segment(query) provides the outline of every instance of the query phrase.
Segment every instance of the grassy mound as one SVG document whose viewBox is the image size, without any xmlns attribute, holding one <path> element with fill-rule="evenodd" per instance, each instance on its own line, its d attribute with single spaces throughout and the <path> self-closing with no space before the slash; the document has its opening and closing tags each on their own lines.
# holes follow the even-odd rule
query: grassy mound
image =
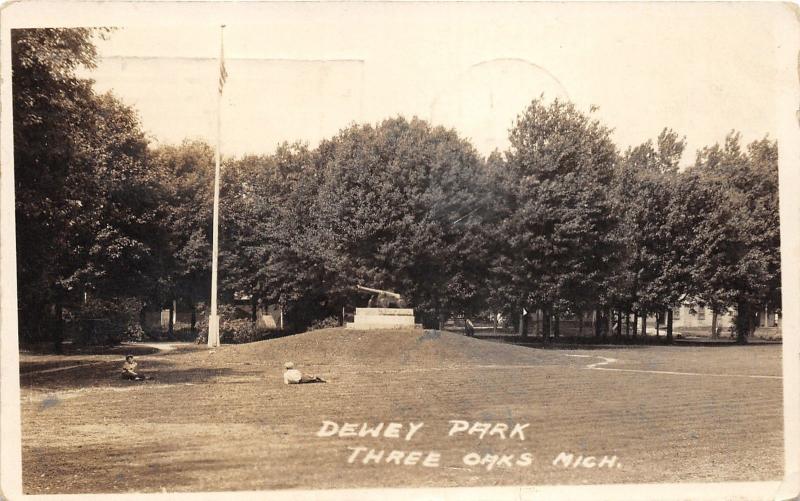
<svg viewBox="0 0 800 501">
<path fill-rule="evenodd" d="M 242 345 L 223 346 L 215 355 L 220 363 L 231 362 L 273 363 L 282 365 L 285 361 L 292 361 L 298 365 L 319 367 L 340 366 L 391 367 L 415 367 L 424 368 L 491 365 L 542 365 L 554 357 L 539 350 L 484 341 L 442 331 L 397 330 L 364 331 L 339 328 L 333 328 L 314 331 L 287 337 Z"/>
</svg>

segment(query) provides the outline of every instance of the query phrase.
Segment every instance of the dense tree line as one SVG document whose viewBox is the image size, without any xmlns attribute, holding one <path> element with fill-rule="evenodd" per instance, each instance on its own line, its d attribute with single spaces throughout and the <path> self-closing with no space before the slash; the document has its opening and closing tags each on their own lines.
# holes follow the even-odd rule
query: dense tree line
<svg viewBox="0 0 800 501">
<path fill-rule="evenodd" d="M 686 141 L 672 130 L 620 153 L 606 125 L 569 103 L 534 100 L 520 114 L 509 132 L 510 148 L 483 158 L 457 132 L 416 119 L 392 118 L 373 125 L 352 125 L 315 147 L 285 143 L 270 155 L 224 159 L 221 195 L 221 302 L 248 296 L 253 307 L 280 304 L 291 328 L 299 330 L 365 301 L 354 286 L 360 283 L 403 293 L 426 324 L 436 325 L 448 317 L 504 316 L 517 321 L 521 311 L 541 311 L 544 339 L 559 335 L 560 318 L 594 316 L 595 336 L 636 336 L 650 315 L 666 313 L 667 339 L 671 340 L 672 308 L 685 303 L 706 306 L 717 314 L 735 308 L 738 339 L 743 342 L 752 331 L 755 311 L 780 307 L 777 143 L 765 138 L 744 147 L 738 134 L 731 132 L 723 144 L 702 148 L 691 167 L 679 169 Z M 93 37 L 104 33 L 85 29 L 13 30 L 14 150 L 20 331 L 23 341 L 62 340 L 65 317 L 82 318 L 82 332 L 109 329 L 104 320 L 122 319 L 118 336 L 140 335 L 143 311 L 178 306 L 198 312 L 209 299 L 213 149 L 200 140 L 176 145 L 152 145 L 143 133 L 135 111 L 110 94 L 96 95 L 90 81 L 76 77 L 76 68 L 95 64 Z"/>
</svg>

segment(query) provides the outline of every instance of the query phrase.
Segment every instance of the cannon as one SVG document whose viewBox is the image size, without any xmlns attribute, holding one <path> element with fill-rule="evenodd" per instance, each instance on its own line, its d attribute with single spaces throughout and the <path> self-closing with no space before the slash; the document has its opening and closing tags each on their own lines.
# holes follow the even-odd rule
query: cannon
<svg viewBox="0 0 800 501">
<path fill-rule="evenodd" d="M 358 289 L 372 294 L 367 307 L 388 308 L 405 308 L 407 305 L 405 301 L 400 294 L 394 292 L 361 286 L 362 285 L 357 285 Z"/>
</svg>

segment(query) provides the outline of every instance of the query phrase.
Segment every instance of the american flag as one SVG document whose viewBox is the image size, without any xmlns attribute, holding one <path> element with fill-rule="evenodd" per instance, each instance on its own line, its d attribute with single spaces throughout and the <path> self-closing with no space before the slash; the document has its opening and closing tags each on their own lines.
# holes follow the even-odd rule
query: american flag
<svg viewBox="0 0 800 501">
<path fill-rule="evenodd" d="M 219 86 L 219 94 L 221 95 L 223 92 L 223 88 L 227 78 L 228 74 L 225 66 L 224 55 L 224 47 L 221 43 L 220 63 Z"/>
</svg>

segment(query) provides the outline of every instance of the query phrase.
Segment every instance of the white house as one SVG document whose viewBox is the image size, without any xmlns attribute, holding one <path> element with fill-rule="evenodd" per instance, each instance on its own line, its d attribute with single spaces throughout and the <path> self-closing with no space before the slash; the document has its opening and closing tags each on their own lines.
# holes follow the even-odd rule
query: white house
<svg viewBox="0 0 800 501">
<path fill-rule="evenodd" d="M 702 328 L 707 327 L 710 331 L 713 321 L 714 314 L 709 308 L 697 306 L 693 308 L 687 305 L 683 305 L 673 309 L 673 330 L 680 331 L 681 328 Z M 766 309 L 757 313 L 756 324 L 757 327 L 775 327 L 780 325 L 780 315 L 771 310 Z M 734 323 L 735 309 L 729 309 L 725 312 L 717 315 L 717 326 L 721 332 L 726 332 Z M 654 326 L 656 318 L 652 317 L 648 317 L 648 323 Z M 666 320 L 664 315 L 660 324 L 665 325 Z"/>
</svg>

